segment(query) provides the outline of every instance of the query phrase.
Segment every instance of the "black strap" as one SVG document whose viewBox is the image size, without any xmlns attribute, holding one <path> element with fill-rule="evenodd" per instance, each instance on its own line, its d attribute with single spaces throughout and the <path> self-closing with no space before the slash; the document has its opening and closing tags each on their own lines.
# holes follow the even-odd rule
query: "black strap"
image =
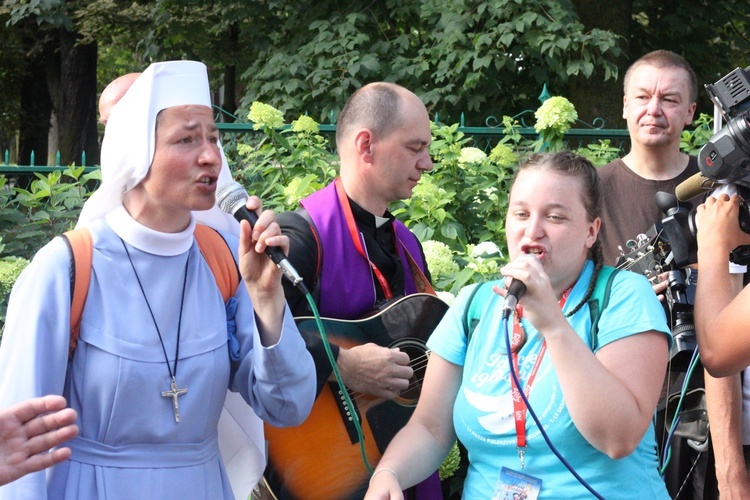
<svg viewBox="0 0 750 500">
<path fill-rule="evenodd" d="M 317 258 L 314 279 L 311 287 L 309 287 L 312 296 L 316 304 L 319 304 L 320 288 L 320 284 L 319 277 L 321 272 L 323 259 L 323 250 L 320 236 L 314 223 L 308 211 L 303 206 L 292 212 L 306 221 L 314 237 L 317 249 Z"/>
</svg>

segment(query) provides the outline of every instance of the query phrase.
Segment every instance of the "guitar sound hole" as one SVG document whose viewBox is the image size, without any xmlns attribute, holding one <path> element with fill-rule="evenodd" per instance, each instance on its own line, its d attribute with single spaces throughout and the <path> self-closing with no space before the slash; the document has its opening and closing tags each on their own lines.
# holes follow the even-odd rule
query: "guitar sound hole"
<svg viewBox="0 0 750 500">
<path fill-rule="evenodd" d="M 428 360 L 428 351 L 424 342 L 417 339 L 402 339 L 390 346 L 392 348 L 397 347 L 408 355 L 410 359 L 410 365 L 415 372 L 409 382 L 409 387 L 400 393 L 394 400 L 398 404 L 411 407 L 416 406 L 420 394 Z"/>
</svg>

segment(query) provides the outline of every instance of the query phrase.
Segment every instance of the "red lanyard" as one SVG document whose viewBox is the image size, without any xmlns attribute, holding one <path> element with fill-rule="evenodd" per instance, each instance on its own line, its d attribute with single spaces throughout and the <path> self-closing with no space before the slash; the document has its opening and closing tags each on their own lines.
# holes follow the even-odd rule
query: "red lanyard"
<svg viewBox="0 0 750 500">
<path fill-rule="evenodd" d="M 519 389 L 512 376 L 511 381 L 515 424 L 517 435 L 517 448 L 522 470 L 525 464 L 524 457 L 526 445 L 526 420 L 527 408 L 520 394 Z M 513 330 L 511 345 L 513 368 L 516 374 L 520 377 L 520 373 L 518 367 L 518 351 L 525 338 L 525 333 L 520 321 L 523 314 L 522 308 L 518 306 L 514 315 Z M 530 373 L 524 391 L 526 398 L 528 399 L 534 381 L 542 360 L 546 351 L 546 340 L 544 340 L 540 349 L 539 353 Z M 562 309 L 572 289 L 572 287 L 565 291 L 559 301 L 559 307 Z"/>
<path fill-rule="evenodd" d="M 334 181 L 336 190 L 347 224 L 352 241 L 359 254 L 368 261 L 372 270 L 382 289 L 386 300 L 390 300 L 393 296 L 391 289 L 385 277 L 367 255 L 361 241 L 359 232 L 346 194 L 341 183 L 341 179 L 338 178 Z"/>
</svg>

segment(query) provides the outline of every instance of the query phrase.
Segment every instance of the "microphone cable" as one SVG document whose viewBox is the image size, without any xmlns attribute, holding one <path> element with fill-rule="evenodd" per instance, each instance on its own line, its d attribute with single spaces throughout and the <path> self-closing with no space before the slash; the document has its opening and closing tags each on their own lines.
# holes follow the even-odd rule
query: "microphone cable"
<svg viewBox="0 0 750 500">
<path fill-rule="evenodd" d="M 693 352 L 687 373 L 683 381 L 680 397 L 676 406 L 673 419 L 662 450 L 662 464 L 659 471 L 663 479 L 668 465 L 671 459 L 671 441 L 680 420 L 680 411 L 685 397 L 688 390 L 689 383 L 696 368 L 700 360 L 700 355 L 697 347 Z"/>
<path fill-rule="evenodd" d="M 510 342 L 509 318 L 505 316 L 502 320 L 502 329 L 505 333 L 505 340 L 507 356 L 509 364 L 509 371 L 514 382 L 519 389 L 518 391 L 527 408 L 528 411 L 549 448 L 553 453 L 578 481 L 583 486 L 593 495 L 598 499 L 603 500 L 605 499 L 593 489 L 577 472 L 555 447 L 551 441 L 523 391 L 517 374 L 514 369 L 512 358 Z"/>
<path fill-rule="evenodd" d="M 311 294 L 304 285 L 302 281 L 295 284 L 304 294 L 307 300 L 313 313 L 323 345 L 342 395 L 349 417 L 355 428 L 359 443 L 360 451 L 363 462 L 369 474 L 372 475 L 373 469 L 367 457 L 364 440 L 364 436 L 358 415 L 339 371 L 320 315 L 314 300 Z M 298 287 L 302 284 L 302 288 Z"/>
</svg>

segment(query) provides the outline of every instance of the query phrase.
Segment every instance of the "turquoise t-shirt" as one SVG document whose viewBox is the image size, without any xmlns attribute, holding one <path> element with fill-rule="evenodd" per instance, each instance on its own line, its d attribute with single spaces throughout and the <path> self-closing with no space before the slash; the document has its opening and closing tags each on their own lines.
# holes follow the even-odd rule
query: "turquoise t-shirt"
<svg viewBox="0 0 750 500">
<path fill-rule="evenodd" d="M 428 341 L 430 351 L 451 362 L 464 367 L 462 383 L 454 405 L 453 420 L 457 435 L 469 452 L 470 466 L 464 486 L 464 499 L 492 498 L 503 466 L 543 480 L 540 498 L 581 498 L 592 496 L 550 450 L 531 416 L 527 413 L 525 467 L 521 469 L 517 446 L 508 360 L 502 328 L 501 312 L 504 298 L 492 293 L 467 349 L 462 316 L 471 290 L 468 286 L 460 294 Z M 549 356 L 545 355 L 540 365 L 528 400 L 553 444 L 583 479 L 605 498 L 670 498 L 659 473 L 654 430 L 651 424 L 634 453 L 619 460 L 612 459 L 589 444 L 576 428 L 568 412 L 557 376 Z M 603 346 L 638 332 L 653 330 L 664 332 L 671 346 L 672 340 L 663 309 L 646 278 L 632 272 L 620 271 L 612 284 L 609 304 L 599 318 L 598 347 Z M 527 340 L 519 352 L 520 387 L 524 388 L 540 350 L 543 338 L 532 325 L 523 319 Z M 564 307 L 565 313 L 574 309 L 585 295 L 593 272 L 593 263 L 588 260 Z M 590 312 L 585 305 L 568 321 L 589 346 Z"/>
</svg>

